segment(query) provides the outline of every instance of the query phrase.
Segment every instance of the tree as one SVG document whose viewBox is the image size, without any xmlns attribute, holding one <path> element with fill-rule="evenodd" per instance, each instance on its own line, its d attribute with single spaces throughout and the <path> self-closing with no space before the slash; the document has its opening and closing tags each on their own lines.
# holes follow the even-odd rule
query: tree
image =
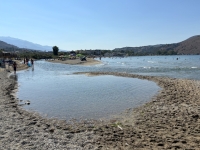
<svg viewBox="0 0 200 150">
<path fill-rule="evenodd" d="M 57 46 L 53 46 L 52 49 L 53 49 L 53 53 L 54 55 L 58 55 L 59 48 Z"/>
</svg>

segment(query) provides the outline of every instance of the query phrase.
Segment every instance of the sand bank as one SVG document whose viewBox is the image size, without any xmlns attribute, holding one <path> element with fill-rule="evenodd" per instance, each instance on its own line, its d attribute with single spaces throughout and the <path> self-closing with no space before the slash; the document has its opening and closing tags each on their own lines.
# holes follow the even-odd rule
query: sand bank
<svg viewBox="0 0 200 150">
<path fill-rule="evenodd" d="M 28 66 L 27 65 L 23 63 L 23 61 L 18 60 L 14 60 L 17 64 L 17 71 L 28 69 Z M 9 72 L 14 72 L 13 67 L 14 66 L 6 64 L 5 67 L 6 68 L 1 68 L 0 66 L 0 72 L 5 70 Z"/>
<path fill-rule="evenodd" d="M 12 79 L 7 78 L 7 73 L 3 70 L 0 74 L 0 115 L 0 149 L 108 149 L 160 149 L 200 149 L 200 83 L 199 81 L 175 79 L 160 77 L 143 76 L 123 73 L 88 73 L 94 75 L 113 75 L 150 80 L 156 82 L 162 89 L 158 95 L 149 102 L 137 108 L 127 110 L 126 113 L 111 120 L 107 121 L 84 121 L 80 123 L 67 123 L 63 120 L 51 119 L 47 119 L 43 118 L 36 113 L 27 112 L 18 105 L 18 100 L 12 96 L 12 92 L 16 87 L 17 83 Z"/>
<path fill-rule="evenodd" d="M 54 59 L 56 60 L 48 60 L 49 62 L 58 63 L 66 64 L 75 65 L 94 65 L 101 64 L 101 61 L 96 60 L 92 58 L 87 58 L 87 61 L 82 61 L 78 58 L 76 59 L 71 59 L 63 60 L 65 61 Z"/>
</svg>

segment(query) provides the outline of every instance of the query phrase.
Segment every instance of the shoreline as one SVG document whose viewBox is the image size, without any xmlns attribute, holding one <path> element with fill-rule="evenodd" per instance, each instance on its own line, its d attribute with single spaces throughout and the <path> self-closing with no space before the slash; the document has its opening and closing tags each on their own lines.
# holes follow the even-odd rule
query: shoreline
<svg viewBox="0 0 200 150">
<path fill-rule="evenodd" d="M 89 65 L 93 65 L 102 64 L 102 62 L 94 59 L 92 58 L 87 58 L 86 57 L 87 61 L 82 61 L 78 58 L 76 59 L 72 59 L 62 60 L 64 61 L 60 60 L 56 60 L 58 59 L 52 60 L 48 60 L 48 62 L 57 63 L 65 64 L 74 65 L 84 65 L 88 66 Z"/>
<path fill-rule="evenodd" d="M 17 71 L 25 70 L 29 68 L 26 64 L 23 63 L 23 61 L 15 60 L 14 60 L 17 64 Z M 0 73 L 1 71 L 14 72 L 13 67 L 12 65 L 6 65 L 5 68 L 1 68 L 0 66 Z"/>
<path fill-rule="evenodd" d="M 119 116 L 108 121 L 99 121 L 91 120 L 80 122 L 73 121 L 69 123 L 63 120 L 42 118 L 39 114 L 26 111 L 18 105 L 18 100 L 11 94 L 17 87 L 17 82 L 14 80 L 7 77 L 8 73 L 4 71 L 0 71 L 0 81 L 1 85 L 0 94 L 0 110 L 1 114 L 0 131 L 0 148 L 5 149 L 58 149 L 139 149 L 187 149 L 198 149 L 200 146 L 200 134 L 199 130 L 200 126 L 200 106 L 200 81 L 189 80 L 185 79 L 177 79 L 162 77 L 146 76 L 122 73 L 106 72 L 84 72 L 90 75 L 111 75 L 149 80 L 157 83 L 162 89 L 159 94 L 152 98 L 152 100 L 139 107 L 129 110 L 126 114 Z"/>
</svg>

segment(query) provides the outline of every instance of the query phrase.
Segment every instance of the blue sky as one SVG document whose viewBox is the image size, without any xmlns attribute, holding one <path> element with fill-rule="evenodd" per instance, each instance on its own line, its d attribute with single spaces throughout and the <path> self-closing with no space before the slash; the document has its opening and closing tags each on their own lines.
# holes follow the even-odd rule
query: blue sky
<svg viewBox="0 0 200 150">
<path fill-rule="evenodd" d="M 129 46 L 141 46 L 159 44 L 174 43 L 182 41 L 192 36 L 200 34 L 200 8 L 199 10 L 200 0 L 5 0 L 0 0 L 0 36 L 8 36 L 25 40 L 42 45 L 57 46 L 61 49 L 67 50 L 90 49 L 111 49 Z"/>
</svg>

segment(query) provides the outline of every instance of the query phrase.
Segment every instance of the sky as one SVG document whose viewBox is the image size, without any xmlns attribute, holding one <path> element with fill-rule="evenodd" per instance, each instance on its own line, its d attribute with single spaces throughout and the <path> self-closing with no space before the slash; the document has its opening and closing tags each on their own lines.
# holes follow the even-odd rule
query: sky
<svg viewBox="0 0 200 150">
<path fill-rule="evenodd" d="M 115 48 L 127 47 L 128 46 L 133 47 L 160 44 L 167 44 L 180 42 L 194 35 L 200 35 L 200 0 L 5 0 L 0 0 L 0 36 L 8 36 L 28 41 L 42 45 L 54 46 L 55 45 L 64 50 L 97 49 L 105 49 L 112 50 Z"/>
</svg>

